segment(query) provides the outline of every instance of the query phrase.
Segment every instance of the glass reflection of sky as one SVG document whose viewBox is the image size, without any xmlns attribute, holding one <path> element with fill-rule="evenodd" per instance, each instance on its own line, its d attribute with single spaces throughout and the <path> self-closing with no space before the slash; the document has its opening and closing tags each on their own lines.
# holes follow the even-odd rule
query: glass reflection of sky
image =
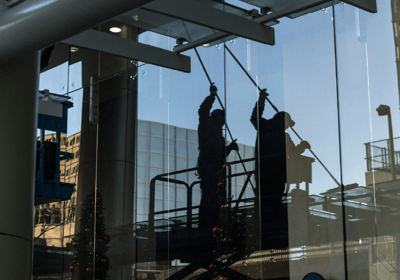
<svg viewBox="0 0 400 280">
<path fill-rule="evenodd" d="M 63 95 L 70 91 L 81 88 L 82 86 L 82 62 L 75 63 L 68 66 L 68 61 L 62 64 L 40 74 L 39 86 L 39 90 L 43 90 L 48 89 L 52 93 Z M 68 120 L 67 137 L 81 131 L 82 105 L 82 100 L 83 90 L 82 89 L 75 91 L 68 96 L 72 97 L 70 101 L 74 103 L 73 107 L 68 110 Z M 49 134 L 54 133 L 49 131 Z"/>
<path fill-rule="evenodd" d="M 338 72 L 342 162 L 344 184 L 356 183 L 365 187 L 365 148 L 363 143 L 388 138 L 386 120 L 377 116 L 375 108 L 382 104 L 392 105 L 394 137 L 400 134 L 400 119 L 394 105 L 398 105 L 397 71 L 396 71 L 390 3 L 386 1 L 378 1 L 378 14 L 370 14 L 346 4 L 335 5 L 337 66 L 335 62 L 335 54 L 332 9 L 315 12 L 293 20 L 283 18 L 275 28 L 276 42 L 275 46 L 264 45 L 240 38 L 226 43 L 262 88 L 268 88 L 269 98 L 279 109 L 288 111 L 296 121 L 295 128 L 304 139 L 309 141 L 314 151 L 326 165 L 336 178 L 340 178 L 338 119 L 335 66 Z M 193 49 L 183 53 L 192 57 L 192 73 L 188 74 L 149 65 L 144 65 L 138 75 L 139 83 L 139 105 L 138 118 L 196 130 L 198 123 L 198 107 L 208 94 L 209 84 Z M 227 110 L 227 121 L 234 137 L 241 143 L 254 146 L 256 133 L 248 120 L 257 98 L 257 90 L 230 56 L 219 46 L 206 48 L 198 48 L 209 75 L 218 88 L 222 100 Z M 63 64 L 41 75 L 40 89 L 48 88 L 52 92 L 62 94 L 68 91 L 68 66 Z M 313 165 L 313 182 L 310 186 L 311 192 L 317 194 L 337 186 L 316 161 Z M 140 35 L 140 41 L 171 50 L 176 40 L 146 31 Z M 23 12 L 32 12 L 54 2 L 46 1 Z M 240 1 L 232 0 L 229 3 L 248 9 L 252 7 Z M 275 112 L 267 105 L 264 114 L 264 118 L 271 118 Z M 291 135 L 294 143 L 300 143 L 295 136 Z M 79 129 L 78 120 L 75 127 L 72 131 Z M 216 101 L 214 108 L 220 108 Z M 312 156 L 306 151 L 305 156 Z"/>
<path fill-rule="evenodd" d="M 305 140 L 309 141 L 314 151 L 335 177 L 340 180 L 338 117 L 336 78 L 335 71 L 337 67 L 338 74 L 343 175 L 345 184 L 357 183 L 361 186 L 365 186 L 365 148 L 363 143 L 388 137 L 386 120 L 377 116 L 375 109 L 380 104 L 387 104 L 393 107 L 393 119 L 394 137 L 400 134 L 400 120 L 393 106 L 398 104 L 398 94 L 394 44 L 390 2 L 378 1 L 378 14 L 371 14 L 347 4 L 335 5 L 336 20 L 337 66 L 335 61 L 335 53 L 332 9 L 315 12 L 293 20 L 284 18 L 275 27 L 276 44 L 271 47 L 240 38 L 226 44 L 262 88 L 268 88 L 269 98 L 279 109 L 288 111 L 296 121 L 295 129 Z M 208 93 L 209 84 L 193 50 L 183 53 L 192 57 L 192 73 L 186 74 L 165 69 L 160 75 L 159 67 L 146 65 L 146 75 L 139 74 L 139 118 L 152 121 L 165 122 L 178 126 L 197 130 L 198 120 L 197 109 Z M 237 64 L 223 49 L 223 46 L 205 48 L 199 46 L 198 50 L 212 81 L 216 84 L 227 111 L 227 121 L 234 137 L 241 143 L 255 145 L 256 132 L 249 122 L 250 115 L 257 98 L 257 91 Z M 317 161 L 313 165 L 313 182 L 310 186 L 311 193 L 319 193 L 337 186 Z M 142 43 L 154 43 L 165 48 L 170 48 L 175 44 L 175 40 L 159 35 L 146 32 L 139 37 Z M 274 113 L 267 103 L 263 118 L 271 118 Z M 239 1 L 228 2 L 248 9 L 250 6 Z M 293 142 L 300 143 L 296 136 L 291 135 Z M 216 101 L 213 108 L 220 108 Z M 169 92 L 161 95 L 160 90 Z M 313 156 L 306 151 L 305 156 Z"/>
</svg>

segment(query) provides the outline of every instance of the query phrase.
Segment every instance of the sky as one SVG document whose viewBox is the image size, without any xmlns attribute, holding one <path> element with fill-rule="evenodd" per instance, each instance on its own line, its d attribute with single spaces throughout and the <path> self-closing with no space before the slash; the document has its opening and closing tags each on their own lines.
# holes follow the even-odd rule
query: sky
<svg viewBox="0 0 400 280">
<path fill-rule="evenodd" d="M 313 151 L 340 182 L 341 175 L 345 185 L 355 183 L 365 187 L 366 160 L 364 143 L 388 138 L 387 117 L 379 117 L 375 110 L 381 104 L 390 105 L 392 112 L 394 136 L 400 136 L 400 120 L 398 111 L 399 97 L 390 1 L 378 0 L 378 14 L 371 14 L 346 4 L 335 5 L 335 22 L 332 8 L 315 12 L 295 19 L 282 18 L 279 24 L 274 26 L 276 45 L 270 46 L 239 38 L 226 43 L 245 68 L 262 89 L 267 87 L 270 100 L 281 110 L 289 112 L 296 123 L 295 128 L 302 138 L 310 143 Z M 198 121 L 197 111 L 201 103 L 209 93 L 209 83 L 193 50 L 182 53 L 191 57 L 192 70 L 189 74 L 150 65 L 141 66 L 138 72 L 139 94 L 139 119 L 158 122 L 191 129 L 197 129 Z M 213 46 L 208 48 L 200 47 L 198 49 L 207 71 L 215 85 L 226 109 L 228 126 L 239 143 L 255 145 L 256 132 L 249 121 L 258 93 L 256 88 L 222 46 Z M 41 75 L 40 89 L 48 88 L 51 92 L 62 93 L 81 88 L 81 64 L 70 65 L 70 72 L 66 63 Z M 310 191 L 317 194 L 337 186 L 317 161 L 313 165 L 313 182 L 310 186 Z M 72 92 L 74 108 L 70 109 L 68 136 L 80 131 L 82 90 Z M 170 50 L 175 46 L 175 39 L 147 32 L 140 36 L 140 42 Z M 267 104 L 263 117 L 269 119 L 275 113 Z M 229 2 L 249 8 L 246 4 L 236 0 Z M 301 141 L 293 134 L 289 133 L 296 144 Z M 306 156 L 312 157 L 311 152 L 305 152 Z M 213 108 L 220 108 L 216 101 Z M 342 170 L 340 166 L 340 154 L 342 162 Z M 333 23 L 337 29 L 334 33 Z"/>
</svg>

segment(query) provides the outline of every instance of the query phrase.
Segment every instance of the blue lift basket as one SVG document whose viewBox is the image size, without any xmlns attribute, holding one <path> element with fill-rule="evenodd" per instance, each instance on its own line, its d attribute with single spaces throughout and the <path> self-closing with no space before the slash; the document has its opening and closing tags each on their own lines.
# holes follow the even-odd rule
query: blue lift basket
<svg viewBox="0 0 400 280">
<path fill-rule="evenodd" d="M 65 200 L 70 199 L 75 187 L 75 184 L 60 182 L 60 161 L 73 158 L 73 154 L 60 151 L 61 133 L 67 133 L 67 129 L 68 109 L 73 107 L 73 103 L 69 101 L 70 97 L 53 94 L 49 94 L 47 90 L 43 92 L 39 92 L 39 100 L 45 100 L 51 98 L 50 102 L 57 103 L 62 105 L 62 117 L 57 117 L 53 115 L 43 114 L 42 115 L 39 109 L 38 122 L 38 129 L 40 129 L 40 140 L 37 145 L 37 156 L 39 160 L 36 161 L 38 166 L 36 168 L 37 171 L 35 183 L 35 205 Z M 56 136 L 56 142 L 52 145 L 56 149 L 47 150 L 50 146 L 45 144 L 45 130 L 55 132 Z M 52 167 L 49 169 L 54 171 L 54 177 L 52 173 L 49 180 L 45 175 L 45 164 Z M 45 158 L 46 149 L 49 154 L 52 153 L 53 155 L 50 162 L 48 162 L 48 157 Z"/>
</svg>

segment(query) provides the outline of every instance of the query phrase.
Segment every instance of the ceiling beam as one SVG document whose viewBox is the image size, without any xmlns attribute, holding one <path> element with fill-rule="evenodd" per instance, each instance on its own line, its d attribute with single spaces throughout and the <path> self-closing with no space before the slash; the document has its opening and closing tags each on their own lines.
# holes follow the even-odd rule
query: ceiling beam
<svg viewBox="0 0 400 280">
<path fill-rule="evenodd" d="M 273 13 L 268 14 L 260 17 L 255 20 L 256 21 L 264 24 L 271 21 L 297 13 L 314 7 L 325 3 L 329 2 L 329 0 L 308 0 L 292 6 Z"/>
<path fill-rule="evenodd" d="M 135 41 L 126 39 L 110 34 L 90 29 L 60 42 L 62 43 L 77 47 L 85 48 L 97 51 L 119 56 L 134 60 L 156 65 L 163 67 L 188 73 L 191 72 L 190 57 L 182 55 L 169 51 L 148 45 L 142 44 Z"/>
<path fill-rule="evenodd" d="M 223 32 L 218 32 L 213 34 L 194 41 L 190 42 L 180 45 L 175 46 L 173 50 L 173 52 L 178 53 L 180 53 L 202 45 L 210 43 L 219 40 L 223 39 L 233 34 L 231 34 Z"/>
<path fill-rule="evenodd" d="M 189 0 L 161 0 L 141 6 L 141 9 L 147 10 L 204 26 L 255 41 L 271 45 L 275 45 L 274 29 L 254 21 L 229 13 L 217 9 L 203 4 L 197 1 Z"/>
<path fill-rule="evenodd" d="M 267 14 L 253 20 L 258 23 L 263 24 L 269 23 L 281 18 L 289 16 L 318 6 L 324 4 L 331 2 L 331 0 L 308 0 L 292 6 L 273 13 Z M 180 53 L 205 44 L 228 37 L 233 33 L 220 32 L 216 33 L 191 42 L 181 45 L 174 47 L 173 52 Z M 342 1 L 365 10 L 376 14 L 376 0 L 340 0 Z M 156 4 L 159 2 L 154 2 L 145 6 L 145 7 Z"/>
</svg>

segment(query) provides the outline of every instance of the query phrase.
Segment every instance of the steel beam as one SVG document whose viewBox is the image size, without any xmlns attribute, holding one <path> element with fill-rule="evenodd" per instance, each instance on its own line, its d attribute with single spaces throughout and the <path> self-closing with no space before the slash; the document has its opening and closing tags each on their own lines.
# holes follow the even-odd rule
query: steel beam
<svg viewBox="0 0 400 280">
<path fill-rule="evenodd" d="M 188 73 L 190 73 L 190 57 L 182 55 L 148 45 L 143 44 L 106 33 L 90 29 L 63 41 L 60 42 L 66 44 L 73 46 L 85 48 L 97 51 L 111 54 L 160 66 Z"/>
<path fill-rule="evenodd" d="M 149 3 L 154 0 L 104 0 L 100 1 L 86 0 L 29 0 L 21 3 L 7 10 L 0 14 L 0 63 L 41 49 L 77 34 L 128 11 Z"/>
<path fill-rule="evenodd" d="M 332 2 L 331 0 L 308 0 L 282 10 L 262 16 L 253 21 L 262 24 L 264 24 L 275 21 L 278 19 L 292 15 L 301 12 L 305 10 L 314 8 L 320 5 Z M 208 43 L 225 38 L 231 35 L 231 33 L 222 32 L 218 32 L 206 37 L 178 46 L 174 47 L 173 52 L 180 53 L 185 51 L 202 45 Z M 344 2 L 370 12 L 375 13 L 377 12 L 376 4 L 376 0 L 341 0 Z"/>
<path fill-rule="evenodd" d="M 231 34 L 223 32 L 218 32 L 213 34 L 191 42 L 185 44 L 179 45 L 174 47 L 173 52 L 178 53 L 180 53 L 191 49 L 196 47 L 201 46 L 208 43 L 225 38 L 231 35 Z"/>
<path fill-rule="evenodd" d="M 376 0 L 340 0 L 342 1 L 349 4 L 371 13 L 377 13 L 377 5 Z"/>
<path fill-rule="evenodd" d="M 259 42 L 271 45 L 275 45 L 274 29 L 272 28 L 230 13 L 224 12 L 215 8 L 210 7 L 197 1 L 189 0 L 159 0 L 159 1 L 147 4 L 140 9 L 142 9 L 173 17 L 179 19 L 215 29 Z"/>
<path fill-rule="evenodd" d="M 254 20 L 256 22 L 259 24 L 265 24 L 269 22 L 275 21 L 280 18 L 311 8 L 329 2 L 329 0 L 309 0 L 304 2 L 303 2 L 286 9 L 273 13 L 265 15 Z M 173 49 L 174 52 L 179 53 L 183 52 L 201 45 L 225 38 L 231 35 L 230 33 L 223 32 L 219 32 L 214 34 L 192 42 L 178 46 Z M 155 2 L 151 4 L 155 4 L 159 2 Z M 145 6 L 146 8 L 149 4 Z"/>
<path fill-rule="evenodd" d="M 298 4 L 282 10 L 269 14 L 268 14 L 256 19 L 257 22 L 265 24 L 266 23 L 284 17 L 309 9 L 314 7 L 332 1 L 326 0 L 307 0 L 309 1 L 302 2 Z"/>
</svg>

